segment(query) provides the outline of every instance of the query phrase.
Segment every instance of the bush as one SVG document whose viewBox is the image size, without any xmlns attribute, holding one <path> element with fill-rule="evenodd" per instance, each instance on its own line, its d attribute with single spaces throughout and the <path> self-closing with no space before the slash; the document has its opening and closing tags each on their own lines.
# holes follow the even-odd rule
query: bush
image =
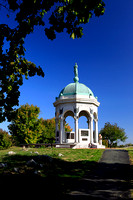
<svg viewBox="0 0 133 200">
<path fill-rule="evenodd" d="M 5 130 L 0 129 L 0 149 L 6 149 L 12 146 L 11 136 L 7 133 L 9 132 L 3 131 Z"/>
</svg>

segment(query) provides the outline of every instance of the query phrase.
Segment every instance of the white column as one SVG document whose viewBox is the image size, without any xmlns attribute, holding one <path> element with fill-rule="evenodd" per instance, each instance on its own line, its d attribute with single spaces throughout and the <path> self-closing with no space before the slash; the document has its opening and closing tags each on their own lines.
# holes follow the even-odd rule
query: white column
<svg viewBox="0 0 133 200">
<path fill-rule="evenodd" d="M 75 119 L 75 141 L 77 144 L 79 140 L 78 139 L 78 117 L 76 115 L 74 119 Z"/>
<path fill-rule="evenodd" d="M 63 133 L 62 140 L 64 144 L 66 142 L 65 129 L 65 124 L 66 122 L 64 118 L 63 123 Z"/>
<path fill-rule="evenodd" d="M 91 131 L 90 124 L 90 118 L 89 116 L 87 123 L 88 123 L 89 135 L 89 144 L 90 142 L 90 133 L 91 135 L 90 129 Z"/>
<path fill-rule="evenodd" d="M 95 138 L 97 144 L 98 142 L 98 119 L 96 119 L 95 124 Z"/>
<path fill-rule="evenodd" d="M 57 143 L 57 133 L 59 130 L 58 124 L 59 120 L 59 119 L 56 118 L 55 121 L 56 125 L 55 134 L 55 140 Z"/>
<path fill-rule="evenodd" d="M 93 126 L 93 142 L 96 143 L 96 119 L 93 119 L 93 123 L 94 121 Z"/>
<path fill-rule="evenodd" d="M 90 121 L 90 143 L 93 143 L 93 114 L 91 114 Z"/>
<path fill-rule="evenodd" d="M 62 144 L 62 140 L 63 136 L 62 138 L 63 134 L 63 128 L 64 130 L 63 123 L 63 117 L 60 117 L 60 132 L 59 136 L 60 144 Z"/>
</svg>

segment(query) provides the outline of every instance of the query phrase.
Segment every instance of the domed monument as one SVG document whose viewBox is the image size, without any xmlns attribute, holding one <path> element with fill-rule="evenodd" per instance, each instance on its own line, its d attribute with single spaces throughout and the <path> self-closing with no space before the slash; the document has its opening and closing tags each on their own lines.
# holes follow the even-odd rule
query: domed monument
<svg viewBox="0 0 133 200">
<path fill-rule="evenodd" d="M 56 126 L 56 147 L 61 147 L 82 148 L 104 148 L 104 147 L 99 140 L 98 135 L 98 108 L 100 104 L 97 100 L 92 91 L 85 85 L 81 83 L 79 83 L 78 70 L 78 66 L 79 65 L 75 64 L 74 69 L 74 83 L 71 83 L 62 89 L 54 104 L 56 110 L 55 114 Z M 65 132 L 65 120 L 68 116 L 72 116 L 74 118 L 75 124 L 75 131 L 73 132 Z M 78 126 L 78 121 L 81 116 L 85 116 L 87 118 L 88 128 L 89 129 L 79 129 Z"/>
</svg>

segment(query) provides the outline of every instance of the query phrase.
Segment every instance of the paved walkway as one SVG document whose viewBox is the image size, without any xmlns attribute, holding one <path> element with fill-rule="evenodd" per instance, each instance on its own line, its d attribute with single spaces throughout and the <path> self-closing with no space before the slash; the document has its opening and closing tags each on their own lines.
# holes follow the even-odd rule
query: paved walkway
<svg viewBox="0 0 133 200">
<path fill-rule="evenodd" d="M 115 199 L 130 199 L 130 190 L 129 192 L 130 184 L 130 165 L 128 153 L 126 150 L 122 150 L 108 149 L 110 150 L 105 150 L 101 159 L 99 162 L 98 167 L 93 174 L 88 177 L 87 177 L 80 181 L 80 188 L 77 188 L 76 191 L 71 191 L 69 194 L 70 199 L 75 200 L 79 200 L 96 199 L 100 200 L 101 199 L 106 199 L 110 200 Z"/>
<path fill-rule="evenodd" d="M 117 163 L 118 164 L 130 164 L 128 153 L 126 150 L 120 150 L 112 149 L 109 149 L 105 150 L 100 161 L 100 163 L 113 164 Z"/>
</svg>

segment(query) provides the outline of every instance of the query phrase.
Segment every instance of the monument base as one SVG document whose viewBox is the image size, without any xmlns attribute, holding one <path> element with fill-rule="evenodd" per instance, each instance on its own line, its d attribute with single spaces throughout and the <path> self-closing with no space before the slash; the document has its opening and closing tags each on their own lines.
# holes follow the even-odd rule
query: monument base
<svg viewBox="0 0 133 200">
<path fill-rule="evenodd" d="M 89 144 L 85 143 L 87 144 L 79 143 L 75 144 L 77 143 L 68 143 L 70 144 L 66 143 L 62 143 L 64 144 L 56 144 L 56 148 L 65 148 L 80 149 L 85 149 L 92 148 L 96 148 L 101 149 L 106 147 L 103 145 L 101 145 L 98 143 Z"/>
</svg>

